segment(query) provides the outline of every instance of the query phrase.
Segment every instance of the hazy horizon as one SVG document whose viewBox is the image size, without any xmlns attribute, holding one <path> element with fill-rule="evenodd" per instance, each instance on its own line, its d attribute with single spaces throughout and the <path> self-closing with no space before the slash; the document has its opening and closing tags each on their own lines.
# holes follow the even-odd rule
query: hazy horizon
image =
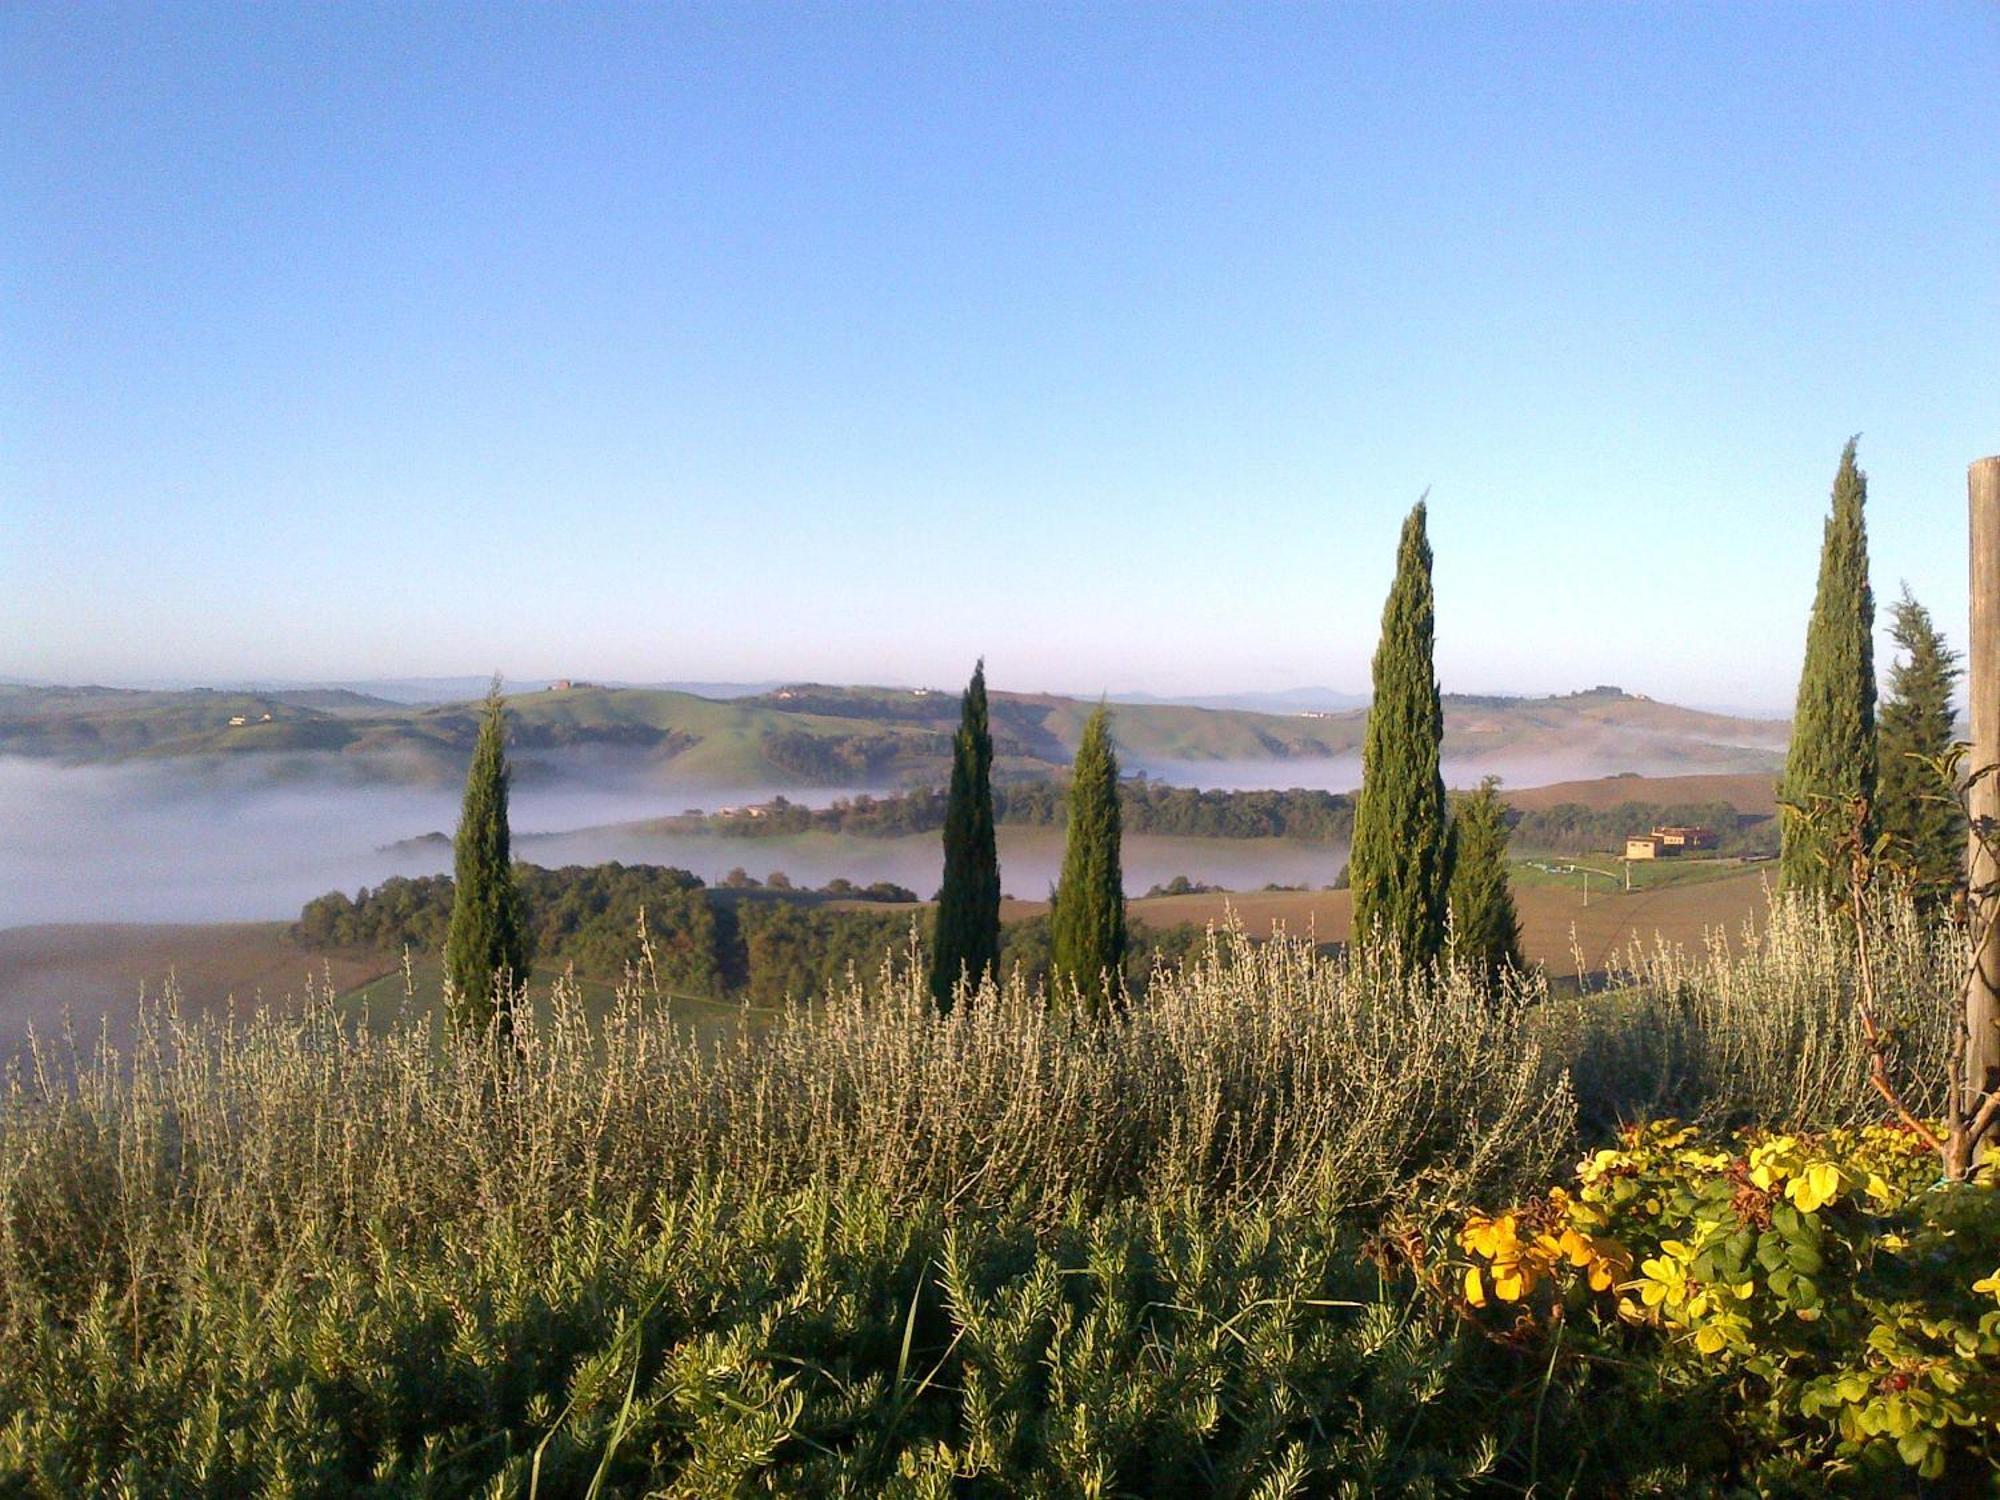
<svg viewBox="0 0 2000 1500">
<path fill-rule="evenodd" d="M 414 676 L 298 678 L 250 675 L 238 677 L 111 677 L 86 681 L 0 676 L 0 686 L 164 692 L 200 691 L 262 693 L 346 690 L 413 705 L 464 701 L 482 695 L 492 680 L 491 672 Z M 1286 707 L 1257 708 L 1252 700 L 1291 701 L 1292 708 L 1342 711 L 1365 707 L 1370 696 L 1365 683 L 1359 690 L 1322 684 L 1222 685 L 1171 693 L 1136 684 L 1082 692 L 1009 682 L 989 669 L 987 674 L 990 691 L 1031 696 L 1058 696 L 1083 701 L 1135 702 L 1196 707 L 1215 706 L 1284 713 Z M 918 689 L 955 693 L 963 684 L 891 679 L 883 674 L 839 682 L 782 675 L 755 682 L 688 680 L 620 680 L 583 672 L 519 677 L 501 673 L 502 689 L 509 694 L 539 692 L 558 681 L 572 681 L 610 689 L 684 692 L 721 699 L 758 694 L 787 686 L 822 686 L 906 691 Z M 1543 692 L 1440 683 L 1444 696 L 1533 699 L 1572 696 L 1608 686 L 1696 711 L 1759 719 L 1786 719 L 1793 703 L 1731 704 L 1669 700 L 1632 683 L 1608 681 Z"/>
</svg>

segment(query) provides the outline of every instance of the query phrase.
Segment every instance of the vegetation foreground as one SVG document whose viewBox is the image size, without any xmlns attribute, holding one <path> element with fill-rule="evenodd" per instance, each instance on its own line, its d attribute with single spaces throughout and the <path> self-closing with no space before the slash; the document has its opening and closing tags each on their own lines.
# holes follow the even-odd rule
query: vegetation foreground
<svg viewBox="0 0 2000 1500">
<path fill-rule="evenodd" d="M 1632 953 L 1612 994 L 1569 1000 L 1447 960 L 1428 978 L 1224 932 L 1126 1007 L 1053 1006 L 1018 980 L 936 1009 L 921 952 L 771 1028 L 706 1049 L 668 1022 L 644 962 L 600 1021 L 559 992 L 549 1020 L 523 1015 L 505 1052 L 434 1032 L 425 1010 L 392 1027 L 343 1024 L 325 998 L 233 1026 L 156 1013 L 129 1057 L 42 1052 L 9 1089 L 0 1146 L 0 1491 L 25 1494 L 1604 1494 L 1985 1492 L 2000 1401 L 2000 1237 L 1991 1182 L 1938 1188 L 1935 1164 L 1885 1128 L 1850 1008 L 1855 944 L 1842 919 L 1788 899 L 1735 951 Z M 1911 1101 L 1943 1076 L 1963 938 L 1898 906 L 1870 918 L 1876 1002 L 1898 1016 Z"/>
</svg>

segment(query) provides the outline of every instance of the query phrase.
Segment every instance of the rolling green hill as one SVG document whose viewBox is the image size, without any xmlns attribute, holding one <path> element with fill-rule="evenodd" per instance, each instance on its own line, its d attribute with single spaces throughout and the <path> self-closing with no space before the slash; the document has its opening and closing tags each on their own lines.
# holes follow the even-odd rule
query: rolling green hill
<svg viewBox="0 0 2000 1500">
<path fill-rule="evenodd" d="M 584 768 L 590 752 L 613 752 L 674 782 L 723 786 L 884 786 L 933 783 L 944 776 L 958 710 L 956 694 L 931 690 L 801 685 L 723 701 L 678 691 L 580 686 L 511 697 L 514 751 L 525 765 Z M 460 775 L 476 729 L 476 703 L 413 708 L 333 690 L 271 693 L 0 687 L 0 753 L 78 765 L 197 759 L 273 764 L 303 757 L 336 757 L 357 774 L 388 779 L 449 780 Z M 1544 755 L 1605 770 L 1666 766 L 1691 772 L 1766 771 L 1783 752 L 1785 725 L 1692 711 L 1607 689 L 1545 700 L 1447 697 L 1447 754 L 1506 760 Z M 1175 768 L 1351 758 L 1359 752 L 1366 710 L 1291 715 L 1147 703 L 1114 706 L 1114 731 L 1125 765 L 1174 779 Z M 1092 702 L 1048 694 L 995 693 L 991 705 L 998 767 L 1003 776 L 1042 775 L 1067 767 Z"/>
</svg>

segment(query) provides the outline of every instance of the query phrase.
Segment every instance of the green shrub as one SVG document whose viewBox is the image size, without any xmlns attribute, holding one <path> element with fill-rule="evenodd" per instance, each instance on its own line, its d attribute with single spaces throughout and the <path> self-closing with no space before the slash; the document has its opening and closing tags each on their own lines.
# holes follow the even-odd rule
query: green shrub
<svg viewBox="0 0 2000 1500">
<path fill-rule="evenodd" d="M 1555 1309 L 1566 1306 L 1584 1332 L 1572 1347 L 1587 1356 L 1643 1358 L 1668 1385 L 1724 1392 L 1746 1472 L 1765 1490 L 1795 1476 L 1860 1492 L 1904 1493 L 1913 1471 L 1956 1495 L 1988 1491 L 2000 1482 L 2000 1184 L 1991 1171 L 1970 1183 L 1939 1183 L 1936 1149 L 1900 1125 L 1800 1134 L 1753 1132 L 1718 1139 L 1668 1121 L 1632 1130 L 1582 1163 L 1575 1195 L 1559 1189 L 1511 1213 L 1468 1219 L 1459 1240 L 1468 1257 L 1463 1294 L 1473 1307 L 1498 1307 L 1517 1336 L 1549 1326 Z"/>
</svg>

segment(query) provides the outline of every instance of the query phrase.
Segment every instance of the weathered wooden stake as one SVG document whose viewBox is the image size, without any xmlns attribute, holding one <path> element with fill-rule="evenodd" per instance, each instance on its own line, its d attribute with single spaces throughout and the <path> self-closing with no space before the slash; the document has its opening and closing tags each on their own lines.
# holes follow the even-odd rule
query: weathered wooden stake
<svg viewBox="0 0 2000 1500">
<path fill-rule="evenodd" d="M 1972 742 L 1969 767 L 1975 772 L 2000 764 L 2000 456 L 1979 459 L 1970 465 L 1968 477 L 1970 532 L 1970 633 L 1967 676 Z M 1975 830 L 1968 849 L 1969 889 L 1973 892 L 1972 929 L 1984 935 L 1980 951 L 1968 978 L 1965 997 L 1967 1032 L 1962 1109 L 1967 1116 L 1975 1112 L 1983 1095 L 2000 1088 L 2000 920 L 2000 870 L 1986 844 Z M 1968 807 L 1976 828 L 2000 829 L 2000 771 L 1980 777 L 1971 791 Z"/>
</svg>

